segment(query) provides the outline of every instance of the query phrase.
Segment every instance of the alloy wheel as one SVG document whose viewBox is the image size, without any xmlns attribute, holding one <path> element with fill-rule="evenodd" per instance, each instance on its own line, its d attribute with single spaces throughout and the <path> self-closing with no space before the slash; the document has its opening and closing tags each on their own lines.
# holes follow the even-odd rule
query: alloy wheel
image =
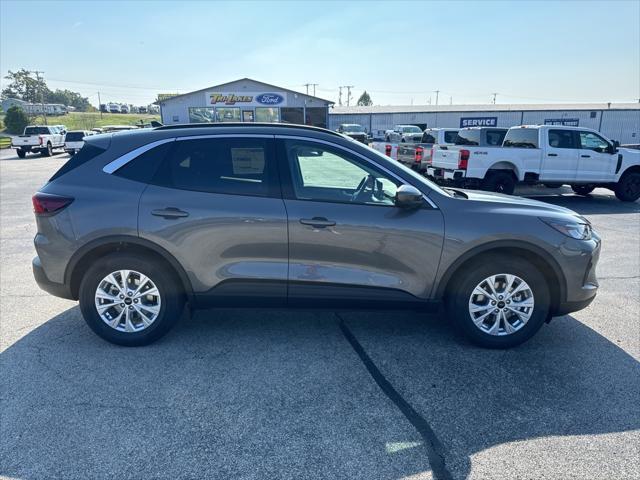
<svg viewBox="0 0 640 480">
<path fill-rule="evenodd" d="M 95 306 L 100 317 L 107 325 L 116 330 L 129 333 L 142 331 L 150 326 L 159 316 L 161 305 L 161 294 L 154 282 L 148 277 L 141 273 L 134 270 L 119 270 L 111 273 L 103 278 L 96 289 L 95 296 Z"/>
<path fill-rule="evenodd" d="M 522 329 L 530 318 L 534 310 L 534 293 L 528 284 L 517 275 L 503 273 L 490 276 L 481 281 L 473 290 L 469 298 L 468 307 L 469 314 L 476 327 L 485 333 L 496 336 L 510 335 Z"/>
</svg>

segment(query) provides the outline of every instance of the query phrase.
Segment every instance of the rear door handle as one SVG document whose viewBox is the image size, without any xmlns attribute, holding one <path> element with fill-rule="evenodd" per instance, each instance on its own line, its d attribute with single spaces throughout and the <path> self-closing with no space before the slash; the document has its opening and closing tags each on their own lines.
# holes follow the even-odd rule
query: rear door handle
<svg viewBox="0 0 640 480">
<path fill-rule="evenodd" d="M 581 155 L 581 158 L 590 158 L 590 155 Z"/>
<path fill-rule="evenodd" d="M 152 215 L 162 217 L 166 219 L 175 219 L 183 217 L 188 217 L 189 213 L 181 210 L 175 207 L 167 207 L 163 209 L 152 210 Z"/>
<path fill-rule="evenodd" d="M 549 153 L 548 156 L 553 157 L 559 156 L 557 154 L 553 153 Z"/>
<path fill-rule="evenodd" d="M 311 219 L 303 219 L 305 218 L 299 220 L 301 224 L 306 225 L 312 226 L 316 228 L 323 228 L 337 225 L 336 222 L 329 220 L 324 217 L 314 217 Z"/>
</svg>

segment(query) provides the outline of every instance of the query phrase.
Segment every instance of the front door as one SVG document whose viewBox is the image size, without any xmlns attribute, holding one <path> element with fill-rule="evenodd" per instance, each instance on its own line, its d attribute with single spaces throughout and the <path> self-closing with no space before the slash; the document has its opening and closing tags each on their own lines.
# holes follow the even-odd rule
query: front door
<svg viewBox="0 0 640 480">
<path fill-rule="evenodd" d="M 602 182 L 613 181 L 615 177 L 615 171 L 618 157 L 618 153 L 611 153 L 613 149 L 611 145 L 603 138 L 595 133 L 586 131 L 579 131 L 580 149 L 580 154 L 578 172 L 576 179 L 582 182 Z"/>
<path fill-rule="evenodd" d="M 286 300 L 286 286 L 288 266 L 286 211 L 280 193 L 278 175 L 273 149 L 273 137 L 245 137 L 225 138 L 212 136 L 207 138 L 177 140 L 142 196 L 139 207 L 139 235 L 163 247 L 177 259 L 189 277 L 194 290 L 201 300 L 211 300 L 217 305 L 239 303 L 250 306 L 261 304 L 284 304 Z M 248 296 L 254 297 L 253 301 L 241 300 Z"/>
<path fill-rule="evenodd" d="M 292 304 L 319 299 L 341 299 L 350 304 L 357 300 L 368 305 L 394 304 L 426 300 L 430 295 L 440 257 L 443 239 L 443 219 L 440 211 L 425 202 L 423 209 L 405 210 L 394 205 L 395 192 L 402 181 L 356 154 L 338 146 L 308 140 L 284 139 L 279 141 L 278 148 L 289 227 L 289 300 Z"/>
<path fill-rule="evenodd" d="M 547 144 L 543 149 L 544 155 L 540 180 L 547 182 L 570 182 L 576 179 L 580 149 L 579 149 L 576 131 L 567 129 L 549 129 L 548 134 Z"/>
</svg>

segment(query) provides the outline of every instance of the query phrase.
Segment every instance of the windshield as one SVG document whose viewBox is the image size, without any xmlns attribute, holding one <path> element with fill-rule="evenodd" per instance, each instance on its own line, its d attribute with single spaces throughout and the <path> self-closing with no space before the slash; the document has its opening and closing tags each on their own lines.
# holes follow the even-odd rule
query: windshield
<svg viewBox="0 0 640 480">
<path fill-rule="evenodd" d="M 402 130 L 403 133 L 422 133 L 422 131 L 419 127 L 415 126 L 406 126 L 408 127 L 403 127 Z"/>
<path fill-rule="evenodd" d="M 443 195 L 450 197 L 452 196 L 450 193 L 444 190 L 436 184 L 422 176 L 415 171 L 410 168 L 399 162 L 394 164 L 409 175 L 415 180 L 423 185 L 425 185 L 430 189 L 435 191 Z M 364 147 L 369 151 L 373 153 L 377 157 L 384 159 L 385 162 L 388 162 L 391 158 L 367 145 L 359 144 Z"/>
<path fill-rule="evenodd" d="M 344 132 L 355 133 L 362 133 L 364 132 L 364 128 L 362 126 L 358 125 L 343 125 L 343 130 Z"/>
</svg>

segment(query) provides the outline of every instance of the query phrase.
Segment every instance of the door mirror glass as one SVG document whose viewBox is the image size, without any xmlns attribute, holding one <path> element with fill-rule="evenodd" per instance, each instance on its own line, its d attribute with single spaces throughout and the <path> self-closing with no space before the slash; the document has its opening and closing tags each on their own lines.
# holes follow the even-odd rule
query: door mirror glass
<svg viewBox="0 0 640 480">
<path fill-rule="evenodd" d="M 422 194 L 418 189 L 411 185 L 404 184 L 397 188 L 396 194 L 395 205 L 401 208 L 417 208 L 422 205 L 423 201 Z"/>
</svg>

